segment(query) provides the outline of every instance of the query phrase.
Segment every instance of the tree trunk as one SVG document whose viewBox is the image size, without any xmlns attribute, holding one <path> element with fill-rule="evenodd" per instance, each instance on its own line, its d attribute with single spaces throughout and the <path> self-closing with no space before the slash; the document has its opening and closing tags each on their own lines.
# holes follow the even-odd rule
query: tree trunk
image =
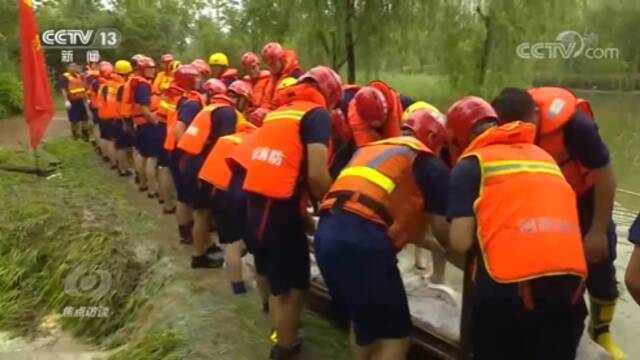
<svg viewBox="0 0 640 360">
<path fill-rule="evenodd" d="M 355 48 L 353 30 L 353 26 L 352 26 L 355 15 L 355 0 L 346 0 L 347 9 L 346 24 L 346 30 L 345 34 L 346 42 L 345 41 L 347 59 L 348 67 L 348 82 L 352 84 L 356 82 L 356 69 Z"/>
<path fill-rule="evenodd" d="M 477 11 L 480 16 L 485 24 L 486 34 L 485 40 L 483 46 L 483 50 L 480 61 L 478 79 L 478 83 L 477 85 L 481 87 L 485 85 L 487 69 L 490 60 L 492 41 L 493 43 L 494 30 L 492 25 L 491 10 L 488 15 L 483 14 L 478 5 Z"/>
</svg>

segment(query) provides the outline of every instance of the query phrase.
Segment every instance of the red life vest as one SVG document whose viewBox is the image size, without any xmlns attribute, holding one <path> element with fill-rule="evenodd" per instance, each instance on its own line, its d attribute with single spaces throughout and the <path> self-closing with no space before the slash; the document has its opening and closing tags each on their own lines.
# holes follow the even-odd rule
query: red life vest
<svg viewBox="0 0 640 360">
<path fill-rule="evenodd" d="M 85 85 L 83 79 L 79 75 L 67 72 L 62 75 L 67 79 L 68 83 L 66 88 L 67 96 L 69 101 L 83 100 L 85 98 L 86 90 Z"/>
<path fill-rule="evenodd" d="M 205 160 L 199 174 L 199 178 L 211 184 L 216 188 L 226 191 L 228 189 L 232 175 L 231 170 L 227 161 L 236 147 L 243 143 L 244 139 L 251 135 L 255 127 L 251 130 L 247 129 L 244 131 L 225 136 L 220 137 Z"/>
<path fill-rule="evenodd" d="M 288 199 L 292 197 L 299 179 L 304 152 L 303 144 L 300 138 L 300 122 L 307 113 L 318 108 L 326 108 L 326 103 L 322 94 L 315 88 L 308 84 L 300 84 L 288 88 L 284 91 L 289 95 L 285 96 L 290 99 L 288 103 L 267 114 L 258 132 L 251 158 L 246 167 L 247 173 L 243 189 L 274 199 Z"/>
<path fill-rule="evenodd" d="M 421 215 L 424 211 L 424 199 L 421 192 L 416 183 L 413 171 L 413 164 L 416 157 L 421 153 L 432 154 L 430 149 L 413 137 L 396 137 L 370 143 L 359 149 L 350 161 L 349 165 L 342 170 L 322 202 L 321 210 L 330 210 L 336 206 L 346 211 L 351 212 L 371 221 L 387 226 L 387 232 L 396 249 L 400 249 L 409 241 L 411 236 L 419 225 L 419 221 L 424 219 Z"/>
<path fill-rule="evenodd" d="M 576 206 L 576 197 L 553 158 L 542 149 L 533 144 L 536 133 L 535 125 L 515 122 L 488 130 L 474 140 L 464 152 L 462 158 L 473 156 L 477 158 L 481 169 L 480 194 L 474 205 L 479 245 L 490 277 L 498 283 L 515 283 L 546 276 L 570 274 L 586 278 L 587 271 Z"/>
<path fill-rule="evenodd" d="M 118 89 L 124 84 L 124 80 L 119 74 L 111 74 L 111 77 L 99 88 L 97 106 L 100 119 L 105 120 L 116 120 L 119 116 L 117 100 L 117 95 Z"/>
<path fill-rule="evenodd" d="M 360 147 L 372 142 L 387 138 L 401 136 L 401 121 L 403 113 L 402 104 L 399 95 L 385 83 L 378 81 L 374 81 L 367 85 L 382 91 L 388 104 L 389 112 L 387 120 L 383 126 L 381 134 L 357 114 L 355 102 L 352 100 L 349 105 L 347 118 L 357 147 Z"/>
<path fill-rule="evenodd" d="M 560 167 L 566 179 L 579 196 L 592 187 L 595 181 L 595 176 L 592 171 L 577 160 L 571 157 L 565 145 L 564 128 L 571 119 L 577 110 L 581 110 L 590 120 L 595 121 L 589 104 L 586 100 L 577 98 L 573 93 L 565 89 L 554 87 L 542 87 L 528 90 L 540 111 L 540 120 L 536 144 L 544 149 L 553 157 Z"/>
</svg>

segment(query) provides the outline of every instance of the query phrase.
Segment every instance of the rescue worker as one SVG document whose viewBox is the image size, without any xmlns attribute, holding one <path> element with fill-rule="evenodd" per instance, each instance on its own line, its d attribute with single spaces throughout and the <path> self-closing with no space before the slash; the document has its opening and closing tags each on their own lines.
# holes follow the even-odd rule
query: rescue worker
<svg viewBox="0 0 640 360">
<path fill-rule="evenodd" d="M 628 239 L 634 244 L 634 248 L 626 270 L 625 281 L 626 286 L 630 294 L 637 304 L 640 305 L 640 213 L 636 218 L 630 229 Z"/>
<path fill-rule="evenodd" d="M 261 70 L 260 60 L 256 54 L 252 52 L 248 52 L 242 55 L 241 60 L 242 65 L 246 74 L 243 79 L 246 82 L 250 85 L 252 89 L 253 99 L 252 103 L 254 108 L 269 108 L 270 105 L 268 97 L 267 91 L 271 77 L 271 73 L 267 70 Z"/>
<path fill-rule="evenodd" d="M 180 169 L 184 155 L 181 150 L 176 148 L 176 143 L 180 140 L 186 129 L 203 107 L 204 103 L 203 97 L 197 90 L 200 86 L 201 74 L 195 66 L 188 64 L 179 67 L 176 71 L 176 79 L 175 86 L 182 89 L 182 93 L 176 104 L 176 112 L 169 115 L 167 125 L 167 134 L 164 147 L 168 154 L 171 173 L 177 196 L 177 208 L 176 217 L 180 244 L 189 245 L 193 243 L 192 231 L 193 227 L 193 217 L 191 204 L 193 196 L 194 186 L 185 182 Z"/>
<path fill-rule="evenodd" d="M 296 85 L 287 87 L 280 92 L 278 101 L 282 105 L 267 115 L 262 126 L 257 132 L 255 144 L 251 157 L 247 162 L 247 172 L 243 189 L 249 192 L 249 227 L 258 240 L 266 268 L 265 273 L 271 292 L 269 308 L 274 317 L 278 343 L 273 347 L 271 357 L 277 359 L 291 359 L 299 353 L 301 345 L 298 334 L 304 295 L 309 286 L 310 266 L 306 231 L 312 231 L 312 221 L 306 212 L 309 197 L 321 200 L 332 182 L 327 167 L 328 149 L 331 133 L 331 120 L 328 110 L 333 108 L 341 98 L 341 81 L 339 75 L 328 67 L 318 66 L 301 76 Z"/>
<path fill-rule="evenodd" d="M 268 87 L 265 91 L 271 103 L 271 108 L 275 107 L 274 103 L 276 96 L 276 89 L 280 87 L 280 82 L 287 78 L 291 77 L 297 79 L 304 73 L 299 63 L 298 57 L 295 51 L 283 49 L 279 43 L 275 42 L 267 43 L 262 50 L 262 60 L 268 67 L 271 74 L 271 80 Z"/>
<path fill-rule="evenodd" d="M 446 216 L 449 170 L 437 155 L 446 138 L 444 125 L 430 112 L 421 111 L 413 113 L 403 128 L 403 136 L 389 138 L 370 143 L 360 148 L 336 180 L 322 202 L 320 220 L 315 237 L 316 259 L 333 299 L 346 308 L 351 327 L 350 342 L 354 359 L 406 359 L 412 326 L 406 294 L 395 256 L 408 242 L 430 247 L 440 247 L 437 242 L 429 245 L 425 240 L 426 223 L 430 223 L 441 242 L 446 242 L 448 227 Z"/>
<path fill-rule="evenodd" d="M 129 169 L 129 151 L 133 144 L 132 132 L 133 128 L 130 116 L 130 105 L 123 105 L 123 96 L 125 89 L 129 84 L 128 79 L 133 70 L 131 63 L 126 60 L 119 60 L 115 62 L 114 72 L 122 77 L 123 83 L 118 87 L 116 95 L 116 107 L 118 115 L 113 126 L 113 133 L 118 170 L 119 176 L 126 177 L 133 175 Z"/>
<path fill-rule="evenodd" d="M 429 281 L 434 284 L 444 284 L 446 271 L 446 256 L 443 252 L 436 250 L 431 250 L 431 257 L 432 271 L 429 277 Z M 445 122 L 445 117 L 435 106 L 423 101 L 417 101 L 408 107 L 404 111 L 401 122 L 404 124 L 414 112 L 421 111 L 427 111 L 432 113 L 434 117 L 444 124 Z M 414 270 L 420 274 L 426 274 L 428 265 L 428 255 L 429 251 L 423 248 L 414 247 Z M 448 153 L 446 147 L 444 145 L 439 153 L 441 158 L 450 169 L 448 159 Z M 432 230 L 427 229 L 428 236 L 432 236 Z"/>
<path fill-rule="evenodd" d="M 98 117 L 100 121 L 100 133 L 101 139 L 104 144 L 105 152 L 110 161 L 112 170 L 118 169 L 118 164 L 116 152 L 115 137 L 115 129 L 119 115 L 117 105 L 117 93 L 119 88 L 124 84 L 124 80 L 122 76 L 113 72 L 114 68 L 109 62 L 102 62 L 100 65 L 100 75 L 104 80 L 98 91 L 98 96 L 96 99 L 96 105 L 98 109 Z"/>
<path fill-rule="evenodd" d="M 216 268 L 221 267 L 224 261 L 221 257 L 211 258 L 208 253 L 221 251 L 219 247 L 211 242 L 210 232 L 211 216 L 211 194 L 212 188 L 210 184 L 199 181 L 198 176 L 205 160 L 209 153 L 220 137 L 235 133 L 239 125 L 247 122 L 241 112 L 246 110 L 251 99 L 250 89 L 243 81 L 235 81 L 229 88 L 226 95 L 215 95 L 211 103 L 200 111 L 190 124 L 177 142 L 177 148 L 184 152 L 182 171 L 181 175 L 186 183 L 193 188 L 190 201 L 193 210 L 194 224 L 192 234 L 194 241 L 193 254 L 191 264 L 192 268 Z M 221 235 L 220 240 L 230 240 Z"/>
<path fill-rule="evenodd" d="M 65 107 L 71 127 L 71 132 L 74 139 L 79 139 L 81 135 L 85 142 L 89 140 L 88 124 L 87 120 L 86 99 L 86 90 L 84 82 L 80 74 L 80 66 L 75 63 L 69 63 L 66 67 L 66 72 L 63 73 L 58 82 L 58 87 L 65 102 Z"/>
<path fill-rule="evenodd" d="M 173 72 L 171 69 L 172 64 L 175 60 L 175 56 L 170 53 L 165 53 L 160 58 L 160 62 L 162 66 L 162 70 L 157 73 L 152 86 L 152 92 L 155 94 L 162 94 L 165 90 L 169 88 L 173 79 Z"/>
<path fill-rule="evenodd" d="M 166 54 L 161 58 L 165 65 L 165 71 L 161 75 L 157 75 L 154 85 L 159 91 L 159 104 L 155 114 L 159 122 L 159 126 L 162 133 L 161 140 L 162 141 L 157 160 L 157 168 L 159 191 L 159 203 L 163 205 L 163 214 L 170 214 L 175 213 L 177 208 L 176 201 L 176 192 L 170 169 L 170 152 L 172 148 L 167 149 L 167 144 L 173 144 L 173 126 L 175 125 L 178 101 L 181 98 L 185 91 L 183 87 L 175 84 L 174 80 L 176 71 L 179 66 L 180 62 L 175 60 L 171 54 Z M 192 81 L 189 75 L 186 79 L 182 77 L 182 83 L 187 82 L 197 84 L 197 78 Z M 168 142 L 167 137 L 172 137 Z M 158 79 L 162 76 L 161 80 Z"/>
<path fill-rule="evenodd" d="M 220 79 L 211 78 L 206 81 L 203 86 L 203 89 L 205 93 L 206 99 L 207 104 L 211 103 L 216 95 L 224 95 L 227 91 L 227 87 Z"/>
<path fill-rule="evenodd" d="M 212 76 L 212 70 L 208 63 L 205 60 L 201 59 L 196 59 L 190 64 L 193 66 L 200 72 L 201 76 L 200 86 L 201 84 Z"/>
<path fill-rule="evenodd" d="M 87 89 L 87 101 L 91 117 L 91 122 L 87 123 L 89 130 L 93 135 L 92 143 L 98 152 L 103 158 L 103 160 L 108 161 L 105 151 L 106 151 L 104 142 L 100 141 L 101 137 L 99 131 L 98 101 L 98 89 L 104 81 L 100 75 L 100 67 L 105 61 L 98 62 L 96 61 L 90 61 L 83 75 L 86 89 Z"/>
<path fill-rule="evenodd" d="M 99 111 L 103 104 L 101 100 L 100 93 L 104 85 L 110 77 L 113 71 L 113 65 L 106 61 L 100 61 L 98 69 L 97 76 L 93 75 L 93 70 L 88 70 L 88 74 L 85 82 L 89 84 L 88 86 L 89 106 L 92 116 L 94 127 L 94 137 L 98 152 L 102 157 L 105 162 L 110 162 L 112 166 L 115 164 L 114 154 L 110 154 L 108 147 L 109 130 L 100 116 Z M 91 80 L 88 80 L 90 75 Z"/>
<path fill-rule="evenodd" d="M 587 287 L 590 297 L 590 318 L 589 333 L 594 340 L 608 351 L 615 360 L 624 359 L 625 355 L 612 338 L 610 331 L 610 325 L 619 293 L 616 279 L 614 261 L 616 257 L 616 246 L 617 238 L 612 215 L 616 186 L 616 182 L 610 163 L 609 150 L 599 134 L 593 114 L 588 103 L 567 90 L 553 87 L 541 87 L 527 91 L 515 88 L 506 88 L 494 102 L 502 121 L 522 120 L 534 123 L 538 128 L 536 144 L 548 152 L 558 163 L 565 177 L 576 193 L 580 225 L 589 268 Z"/>
<path fill-rule="evenodd" d="M 254 131 L 256 127 L 245 120 L 236 125 L 237 133 L 220 137 L 215 144 L 204 162 L 199 174 L 199 179 L 212 187 L 211 212 L 216 223 L 219 242 L 224 245 L 225 261 L 227 272 L 227 276 L 234 294 L 243 294 L 247 292 L 242 274 L 242 262 L 243 250 L 251 245 L 254 254 L 255 242 L 248 241 L 246 221 L 247 223 L 246 195 L 242 188 L 245 170 L 238 164 L 231 161 L 232 154 L 236 147 L 242 144 Z M 241 118 L 245 116 L 238 112 L 236 117 Z M 235 96 L 233 90 L 230 95 Z"/>
<path fill-rule="evenodd" d="M 159 121 L 154 114 L 157 104 L 154 103 L 151 91 L 151 81 L 154 77 L 155 73 L 155 63 L 151 58 L 143 57 L 138 60 L 134 75 L 129 78 L 129 94 L 123 94 L 123 101 L 127 102 L 131 104 L 131 117 L 135 126 L 135 132 L 137 156 L 136 168 L 140 178 L 139 190 L 143 192 L 148 191 L 147 197 L 155 199 L 158 195 L 158 184 L 156 168 L 157 166 L 157 160 L 162 142 L 162 130 L 158 125 Z"/>
<path fill-rule="evenodd" d="M 220 80 L 228 87 L 235 81 L 238 80 L 238 72 L 235 68 L 230 68 L 229 60 L 226 54 L 222 53 L 214 53 L 209 57 L 208 62 L 211 67 L 212 77 L 216 78 Z"/>
<path fill-rule="evenodd" d="M 453 143 L 462 154 L 451 174 L 448 216 L 451 220 L 450 243 L 446 246 L 459 266 L 465 269 L 464 309 L 471 309 L 471 317 L 463 310 L 461 341 L 464 347 L 470 335 L 470 349 L 465 349 L 464 359 L 469 355 L 465 350 L 471 350 L 475 359 L 574 359 L 583 328 L 586 309 L 582 295 L 587 271 L 576 205 L 576 196 L 552 157 L 534 143 L 536 132 L 534 125 L 518 121 L 498 126 L 498 116 L 489 103 L 478 97 L 468 96 L 454 103 L 447 113 L 447 126 Z"/>
</svg>

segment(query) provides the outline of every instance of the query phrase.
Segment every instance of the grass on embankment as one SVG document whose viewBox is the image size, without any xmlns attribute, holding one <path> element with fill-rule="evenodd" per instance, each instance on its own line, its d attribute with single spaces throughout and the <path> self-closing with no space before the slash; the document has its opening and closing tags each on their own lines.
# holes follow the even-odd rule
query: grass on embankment
<svg viewBox="0 0 640 360">
<path fill-rule="evenodd" d="M 18 173 L 0 172 L 0 198 L 4 204 L 0 215 L 0 330 L 24 336 L 35 335 L 43 316 L 53 313 L 63 314 L 67 307 L 105 307 L 109 309 L 108 317 L 61 317 L 63 326 L 69 332 L 102 347 L 119 349 L 111 358 L 117 360 L 248 359 L 265 358 L 269 351 L 268 328 L 265 317 L 259 313 L 257 296 L 253 290 L 246 296 L 234 296 L 230 292 L 222 270 L 198 272 L 187 268 L 187 255 L 180 253 L 177 259 L 165 256 L 159 244 L 169 239 L 167 222 L 172 219 L 142 211 L 131 203 L 132 187 L 106 170 L 86 143 L 69 140 L 56 140 L 45 145 L 45 150 L 62 162 L 59 175 L 46 179 Z M 346 335 L 313 314 L 306 313 L 304 322 L 307 343 L 315 359 L 347 359 Z M 65 283 L 74 271 L 83 267 L 89 271 L 107 272 L 111 279 L 107 292 L 100 298 L 74 295 L 65 290 Z M 0 163 L 33 165 L 32 155 L 26 151 L 18 152 L 0 149 Z M 83 277 L 70 283 L 85 294 L 92 294 L 99 285 L 85 292 L 81 289 Z"/>
</svg>

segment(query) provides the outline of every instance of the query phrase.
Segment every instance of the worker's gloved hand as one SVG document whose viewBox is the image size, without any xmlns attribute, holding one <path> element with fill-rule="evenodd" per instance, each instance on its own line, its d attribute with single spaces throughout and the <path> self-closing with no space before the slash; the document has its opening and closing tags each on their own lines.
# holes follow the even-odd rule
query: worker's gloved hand
<svg viewBox="0 0 640 360">
<path fill-rule="evenodd" d="M 65 102 L 65 109 L 69 110 L 71 107 L 71 102 L 67 100 Z"/>
<path fill-rule="evenodd" d="M 316 223 L 313 218 L 310 215 L 306 214 L 303 219 L 304 221 L 305 232 L 309 235 L 314 235 L 316 230 Z"/>
</svg>

